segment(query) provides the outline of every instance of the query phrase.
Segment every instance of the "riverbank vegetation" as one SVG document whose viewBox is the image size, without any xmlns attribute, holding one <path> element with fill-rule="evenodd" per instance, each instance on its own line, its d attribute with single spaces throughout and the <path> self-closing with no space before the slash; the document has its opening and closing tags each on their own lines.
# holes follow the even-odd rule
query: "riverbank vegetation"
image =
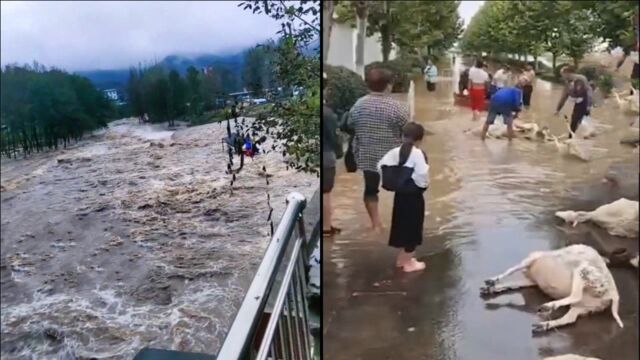
<svg viewBox="0 0 640 360">
<path fill-rule="evenodd" d="M 305 0 L 285 2 L 267 2 L 255 0 L 242 2 L 239 6 L 255 14 L 264 14 L 281 23 L 278 46 L 270 50 L 273 55 L 272 61 L 275 77 L 284 89 L 301 89 L 297 96 L 282 97 L 275 100 L 266 117 L 258 117 L 252 126 L 252 130 L 261 135 L 272 137 L 284 150 L 290 160 L 290 166 L 298 170 L 319 174 L 320 156 L 320 83 L 321 79 L 320 48 L 305 54 L 303 50 L 308 49 L 310 45 L 316 43 L 320 36 L 320 0 L 309 1 Z"/>
<path fill-rule="evenodd" d="M 84 133 L 105 127 L 109 119 L 115 116 L 115 107 L 88 79 L 53 68 L 48 68 L 35 62 L 33 65 L 9 65 L 1 69 L 1 93 L 0 118 L 1 128 L 0 151 L 3 156 L 16 157 L 20 154 L 27 155 L 37 152 L 65 147 L 71 142 L 80 140 Z"/>
</svg>

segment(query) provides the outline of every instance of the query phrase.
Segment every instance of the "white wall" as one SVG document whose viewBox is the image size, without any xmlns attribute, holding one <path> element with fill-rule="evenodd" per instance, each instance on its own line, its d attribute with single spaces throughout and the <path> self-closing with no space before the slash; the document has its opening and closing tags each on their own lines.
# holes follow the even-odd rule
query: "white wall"
<svg viewBox="0 0 640 360">
<path fill-rule="evenodd" d="M 327 61 L 328 65 L 343 66 L 353 71 L 356 71 L 355 56 L 357 40 L 357 30 L 349 25 L 334 22 L 331 31 L 330 43 Z M 382 61 L 382 56 L 381 45 L 379 41 L 379 33 L 367 38 L 365 42 L 364 57 L 364 64 L 366 65 L 373 62 Z M 394 46 L 390 53 L 389 60 L 396 58 L 396 51 Z"/>
</svg>

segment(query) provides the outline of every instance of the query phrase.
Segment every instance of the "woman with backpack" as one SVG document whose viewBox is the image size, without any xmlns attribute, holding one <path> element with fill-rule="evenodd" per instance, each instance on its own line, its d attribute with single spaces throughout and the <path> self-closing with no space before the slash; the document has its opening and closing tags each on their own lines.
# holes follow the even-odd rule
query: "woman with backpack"
<svg viewBox="0 0 640 360">
<path fill-rule="evenodd" d="M 426 154 L 419 147 L 424 136 L 424 129 L 419 123 L 409 122 L 403 128 L 403 144 L 389 151 L 381 160 L 378 165 L 382 180 L 382 185 L 384 189 L 395 192 L 393 205 L 392 220 L 389 242 L 389 246 L 399 248 L 396 265 L 406 272 L 420 271 L 426 267 L 425 263 L 417 261 L 414 255 L 415 248 L 422 244 L 425 206 L 425 201 L 423 195 L 429 184 L 429 167 Z"/>
</svg>

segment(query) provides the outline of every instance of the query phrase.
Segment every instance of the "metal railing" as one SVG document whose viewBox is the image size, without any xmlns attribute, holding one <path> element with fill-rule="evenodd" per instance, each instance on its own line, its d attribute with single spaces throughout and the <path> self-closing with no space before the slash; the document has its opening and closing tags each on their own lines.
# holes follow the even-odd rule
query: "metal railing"
<svg viewBox="0 0 640 360">
<path fill-rule="evenodd" d="M 274 234 L 240 308 L 217 356 L 217 360 L 282 360 L 310 360 L 312 355 L 312 340 L 310 335 L 306 295 L 307 242 L 302 214 L 306 205 L 306 199 L 300 193 L 292 193 L 287 196 L 287 207 Z"/>
</svg>

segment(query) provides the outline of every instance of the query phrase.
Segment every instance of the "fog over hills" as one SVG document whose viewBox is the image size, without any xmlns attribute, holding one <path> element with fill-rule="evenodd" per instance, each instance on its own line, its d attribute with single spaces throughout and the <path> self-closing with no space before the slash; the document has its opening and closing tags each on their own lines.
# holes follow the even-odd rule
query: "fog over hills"
<svg viewBox="0 0 640 360">
<path fill-rule="evenodd" d="M 168 70 L 177 70 L 181 75 L 185 74 L 188 67 L 193 66 L 199 69 L 210 66 L 216 66 L 230 72 L 230 76 L 239 79 L 243 70 L 245 53 L 247 49 L 239 52 L 225 55 L 208 54 L 190 55 L 184 55 L 174 54 L 167 56 L 158 63 Z M 75 72 L 90 79 L 96 87 L 103 89 L 114 88 L 123 90 L 129 78 L 129 68 L 124 69 L 102 70 L 79 71 Z M 304 48 L 302 51 L 307 57 L 316 54 L 320 51 L 320 45 L 319 38 Z M 231 91 L 240 91 L 242 86 L 238 83 L 234 89 L 228 89 Z M 144 67 L 144 62 L 140 64 Z"/>
</svg>

